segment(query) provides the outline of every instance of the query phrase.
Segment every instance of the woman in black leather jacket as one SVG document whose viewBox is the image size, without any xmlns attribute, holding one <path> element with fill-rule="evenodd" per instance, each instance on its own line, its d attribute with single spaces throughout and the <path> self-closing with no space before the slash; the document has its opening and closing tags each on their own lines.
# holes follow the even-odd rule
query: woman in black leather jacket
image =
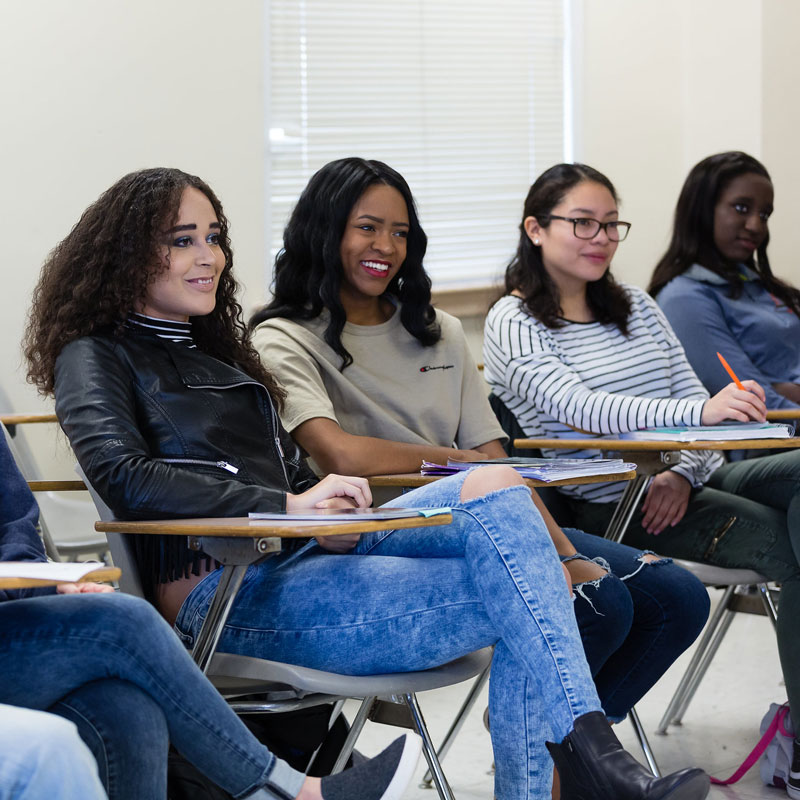
<svg viewBox="0 0 800 800">
<path fill-rule="evenodd" d="M 261 365 L 249 341 L 236 299 L 226 218 L 208 185 L 177 170 L 157 169 L 128 174 L 95 202 L 46 262 L 35 296 L 25 345 L 30 377 L 44 393 L 55 393 L 57 413 L 85 474 L 120 518 L 245 515 L 250 511 L 371 504 L 367 480 L 330 474 L 316 484 L 277 420 L 273 405 L 282 403 L 283 392 Z M 351 674 L 427 669 L 489 644 L 495 644 L 491 696 L 497 796 L 509 800 L 546 796 L 550 783 L 545 738 L 560 767 L 563 797 L 692 800 L 706 796 L 709 779 L 699 770 L 687 770 L 656 780 L 621 748 L 602 713 L 583 650 L 560 564 L 545 525 L 519 475 L 506 466 L 489 466 L 444 479 L 403 496 L 403 506 L 453 506 L 454 521 L 449 527 L 334 537 L 309 542 L 249 568 L 220 641 L 220 649 Z M 163 536 L 138 543 L 137 559 L 153 600 L 189 643 L 196 635 L 219 577 L 210 560 Z M 411 227 L 409 243 L 420 233 Z"/>
</svg>

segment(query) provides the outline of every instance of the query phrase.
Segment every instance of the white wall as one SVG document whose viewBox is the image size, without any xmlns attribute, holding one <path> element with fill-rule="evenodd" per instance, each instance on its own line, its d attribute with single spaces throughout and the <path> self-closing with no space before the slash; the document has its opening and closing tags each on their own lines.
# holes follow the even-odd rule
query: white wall
<svg viewBox="0 0 800 800">
<path fill-rule="evenodd" d="M 171 165 L 199 174 L 217 190 L 231 219 L 239 277 L 247 287 L 246 308 L 263 299 L 264 123 L 262 0 L 241 0 L 223 5 L 205 0 L 85 0 L 0 1 L 0 177 L 0 216 L 5 226 L 0 304 L 0 391 L 0 411 L 31 411 L 49 408 L 24 381 L 18 350 L 30 294 L 46 252 L 68 231 L 86 205 L 123 173 L 146 166 Z M 664 247 L 678 190 L 690 166 L 704 155 L 737 147 L 763 159 L 775 178 L 776 198 L 771 255 L 777 272 L 800 284 L 793 247 L 800 204 L 796 130 L 800 129 L 797 89 L 800 2 L 781 0 L 574 0 L 581 23 L 577 156 L 610 175 L 623 199 L 623 217 L 635 223 L 630 237 L 619 250 L 614 269 L 619 276 L 643 286 Z M 471 319 L 469 329 L 478 333 L 480 321 Z"/>
<path fill-rule="evenodd" d="M 787 0 L 672 0 L 668 4 L 651 0 L 581 0 L 584 33 L 582 83 L 578 104 L 583 118 L 578 138 L 583 148 L 575 155 L 609 175 L 622 197 L 622 217 L 634 223 L 629 239 L 620 247 L 613 267 L 616 275 L 644 287 L 667 242 L 675 203 L 688 169 L 702 158 L 722 150 L 741 149 L 764 161 L 776 185 L 776 210 L 772 223 L 771 260 L 777 273 L 800 283 L 800 274 L 792 258 L 795 237 L 791 222 L 800 212 L 800 198 L 795 190 L 800 171 L 796 155 L 798 111 L 796 82 L 800 63 L 796 39 L 800 15 L 800 4 Z"/>
<path fill-rule="evenodd" d="M 1 0 L 0 31 L 0 214 L 5 232 L 2 253 L 3 289 L 0 293 L 0 391 L 1 411 L 49 410 L 51 406 L 25 384 L 19 346 L 31 292 L 44 257 L 77 220 L 84 208 L 121 175 L 144 166 L 175 166 L 202 176 L 217 191 L 231 219 L 239 277 L 249 286 L 261 289 L 263 256 L 263 166 L 262 1 L 244 0 L 223 4 L 206 0 L 85 0 L 25 2 Z"/>
</svg>

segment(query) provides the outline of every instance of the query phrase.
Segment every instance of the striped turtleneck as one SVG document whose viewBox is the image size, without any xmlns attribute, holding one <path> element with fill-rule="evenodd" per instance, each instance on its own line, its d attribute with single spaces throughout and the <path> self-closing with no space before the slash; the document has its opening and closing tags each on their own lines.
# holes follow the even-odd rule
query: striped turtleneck
<svg viewBox="0 0 800 800">
<path fill-rule="evenodd" d="M 126 326 L 131 330 L 150 333 L 160 338 L 183 344 L 191 348 L 196 347 L 192 337 L 192 325 L 190 321 L 184 322 L 155 318 L 133 311 L 126 320 Z"/>
</svg>

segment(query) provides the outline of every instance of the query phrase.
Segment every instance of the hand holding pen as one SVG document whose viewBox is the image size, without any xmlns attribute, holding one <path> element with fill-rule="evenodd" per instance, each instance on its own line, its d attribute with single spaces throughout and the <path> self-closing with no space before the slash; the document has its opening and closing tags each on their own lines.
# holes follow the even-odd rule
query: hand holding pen
<svg viewBox="0 0 800 800">
<path fill-rule="evenodd" d="M 760 422 L 766 421 L 766 397 L 763 389 L 756 381 L 750 380 L 740 381 L 721 354 L 717 353 L 724 367 L 734 381 L 708 400 L 704 406 L 701 418 L 702 425 L 713 425 L 728 420 L 743 422 L 755 421 Z"/>
</svg>

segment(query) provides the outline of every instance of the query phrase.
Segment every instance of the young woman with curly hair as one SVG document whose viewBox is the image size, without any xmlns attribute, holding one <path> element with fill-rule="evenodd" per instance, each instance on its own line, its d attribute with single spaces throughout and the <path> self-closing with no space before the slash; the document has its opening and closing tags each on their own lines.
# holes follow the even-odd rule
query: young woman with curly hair
<svg viewBox="0 0 800 800">
<path fill-rule="evenodd" d="M 454 523 L 433 536 L 425 529 L 311 540 L 249 568 L 220 641 L 221 650 L 352 674 L 424 669 L 494 643 L 493 694 L 519 727 L 505 723 L 502 712 L 492 730 L 496 747 L 498 798 L 541 798 L 549 789 L 550 773 L 544 760 L 544 740 L 552 735 L 560 744 L 551 745 L 568 772 L 566 797 L 701 799 L 709 783 L 702 771 L 690 770 L 654 779 L 619 746 L 602 712 L 583 654 L 562 569 L 543 522 L 518 475 L 506 467 L 490 466 L 405 495 L 404 506 L 453 506 Z M 126 267 L 149 274 L 127 307 L 118 305 L 119 292 L 101 288 L 89 299 L 76 292 L 70 310 L 57 323 L 62 347 L 48 346 L 52 291 L 89 256 L 94 240 L 81 221 L 46 265 L 27 339 L 33 373 L 43 388 L 53 387 L 58 417 L 88 478 L 118 517 L 241 516 L 250 511 L 367 504 L 372 500 L 366 479 L 329 475 L 317 483 L 276 418 L 272 380 L 250 360 L 252 352 L 233 300 L 232 258 L 221 208 L 206 185 L 175 170 L 135 172 L 110 189 L 84 217 L 126 242 L 106 250 L 108 281 Z M 188 643 L 195 639 L 220 575 L 208 558 L 154 536 L 155 548 L 139 541 L 137 557 L 151 596 Z M 193 336 L 194 326 L 218 315 L 231 312 L 234 343 Z M 115 306 L 97 327 L 78 328 L 76 320 L 91 320 L 93 308 Z M 144 231 L 131 230 L 127 213 L 142 217 L 145 205 L 154 217 Z M 130 250 L 143 259 L 128 261 Z"/>
<path fill-rule="evenodd" d="M 773 211 L 774 191 L 769 173 L 759 161 L 746 153 L 735 151 L 715 154 L 702 160 L 691 169 L 679 194 L 670 244 L 655 269 L 648 290 L 654 296 L 681 341 L 692 366 L 709 392 L 718 392 L 729 380 L 715 353 L 721 351 L 737 375 L 755 380 L 764 387 L 768 408 L 797 408 L 800 417 L 800 291 L 773 275 L 767 253 L 769 238 L 768 221 Z"/>
</svg>

